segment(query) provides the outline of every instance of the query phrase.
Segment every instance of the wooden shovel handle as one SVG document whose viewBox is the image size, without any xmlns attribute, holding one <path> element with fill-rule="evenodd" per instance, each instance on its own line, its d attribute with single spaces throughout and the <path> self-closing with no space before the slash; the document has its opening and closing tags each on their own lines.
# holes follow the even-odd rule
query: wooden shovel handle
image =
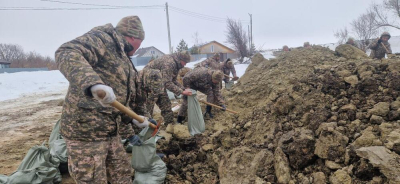
<svg viewBox="0 0 400 184">
<path fill-rule="evenodd" d="M 144 121 L 144 118 L 143 118 L 138 115 L 133 111 L 128 108 L 119 102 L 117 101 L 115 101 L 111 103 L 111 106 L 115 107 L 115 108 L 124 113 L 130 117 L 136 120 L 141 123 L 145 122 Z M 97 92 L 97 94 L 100 98 L 104 98 L 106 95 L 105 91 L 100 90 L 100 91 Z M 157 125 L 155 125 L 151 123 L 149 123 L 149 126 L 154 129 L 156 129 L 158 128 Z"/>
<path fill-rule="evenodd" d="M 207 102 L 203 100 L 198 100 L 203 103 L 214 107 L 219 109 L 223 109 L 223 108 L 217 105 Z M 234 114 L 238 114 L 238 112 L 228 109 L 225 110 L 228 112 L 230 112 Z"/>
<path fill-rule="evenodd" d="M 386 50 L 387 54 L 391 54 L 385 45 L 381 42 L 381 44 L 384 48 Z"/>
</svg>

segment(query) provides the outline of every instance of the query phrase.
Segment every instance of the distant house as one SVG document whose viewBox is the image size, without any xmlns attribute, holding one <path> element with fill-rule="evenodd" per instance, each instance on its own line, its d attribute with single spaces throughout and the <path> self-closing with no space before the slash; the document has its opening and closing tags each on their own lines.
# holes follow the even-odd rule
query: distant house
<svg viewBox="0 0 400 184">
<path fill-rule="evenodd" d="M 0 68 L 10 68 L 10 65 L 11 63 L 4 60 L 0 60 Z"/>
<path fill-rule="evenodd" d="M 236 52 L 232 49 L 216 41 L 212 41 L 200 46 L 199 49 L 200 54 L 204 56 L 206 55 L 207 58 L 212 56 L 216 53 L 220 53 L 220 61 L 223 61 L 227 59 L 228 58 L 234 59 L 238 58 L 238 56 Z M 192 58 L 196 59 L 199 57 L 194 57 Z"/>
<path fill-rule="evenodd" d="M 132 57 L 132 61 L 135 66 L 139 66 L 146 65 L 152 58 L 155 59 L 157 58 L 165 55 L 163 52 L 153 46 L 149 47 L 143 48 L 138 49 Z"/>
</svg>

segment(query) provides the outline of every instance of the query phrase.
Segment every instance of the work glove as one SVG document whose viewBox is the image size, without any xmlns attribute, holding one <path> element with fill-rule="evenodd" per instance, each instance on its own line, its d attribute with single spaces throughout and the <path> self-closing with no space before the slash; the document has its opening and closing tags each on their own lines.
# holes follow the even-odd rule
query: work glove
<svg viewBox="0 0 400 184">
<path fill-rule="evenodd" d="M 233 78 L 233 79 L 231 80 L 236 81 L 240 78 L 236 76 L 234 77 Z"/>
<path fill-rule="evenodd" d="M 96 84 L 90 88 L 92 94 L 95 99 L 99 101 L 100 104 L 104 107 L 109 107 L 111 103 L 115 101 L 116 99 L 116 97 L 114 93 L 112 88 L 108 86 L 101 84 Z M 100 91 L 104 91 L 106 94 L 104 98 L 102 99 L 96 94 Z"/>
<path fill-rule="evenodd" d="M 222 109 L 220 110 L 225 111 L 226 111 L 226 106 L 225 105 L 221 105 Z"/>
<path fill-rule="evenodd" d="M 378 40 L 379 45 L 382 41 L 381 39 L 378 39 Z"/>
<path fill-rule="evenodd" d="M 136 126 L 140 128 L 144 128 L 148 127 L 150 123 L 155 124 L 153 125 L 157 125 L 157 122 L 154 120 L 153 119 L 142 116 L 139 116 L 145 120 L 143 121 L 145 122 L 141 123 L 138 121 L 134 119 L 132 121 Z"/>
<path fill-rule="evenodd" d="M 128 137 L 128 140 L 131 145 L 138 145 L 138 146 L 142 145 L 142 141 L 140 140 L 139 136 L 135 135 L 133 137 L 132 135 L 129 139 Z"/>
</svg>

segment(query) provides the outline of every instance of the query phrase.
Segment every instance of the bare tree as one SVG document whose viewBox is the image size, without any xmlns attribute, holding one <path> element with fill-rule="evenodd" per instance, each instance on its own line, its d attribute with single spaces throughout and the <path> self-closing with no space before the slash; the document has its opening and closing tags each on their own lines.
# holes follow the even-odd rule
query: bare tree
<svg viewBox="0 0 400 184">
<path fill-rule="evenodd" d="M 369 43 L 369 40 L 379 35 L 379 28 L 375 26 L 376 14 L 375 14 L 371 12 L 367 12 L 367 13 L 361 15 L 356 19 L 351 22 L 351 28 L 353 32 L 357 35 L 357 39 L 361 41 L 360 42 L 361 49 L 365 51 Z"/>
<path fill-rule="evenodd" d="M 199 33 L 197 32 L 195 32 L 192 36 L 194 43 L 193 47 L 192 45 L 190 52 L 191 50 L 191 54 L 199 54 L 200 52 L 201 39 L 199 37 Z"/>
<path fill-rule="evenodd" d="M 349 32 L 347 28 L 348 27 L 344 27 L 344 28 L 339 30 L 334 33 L 334 35 L 338 40 L 338 44 L 342 44 L 346 43 L 346 42 L 350 36 L 349 37 Z"/>
<path fill-rule="evenodd" d="M 382 5 L 376 4 L 372 4 L 369 10 L 368 9 L 368 14 L 372 14 L 374 15 L 373 19 L 374 23 L 374 26 L 378 28 L 383 27 L 391 27 L 396 29 L 400 29 L 400 24 L 398 23 L 400 18 L 400 0 L 384 0 Z M 388 13 L 390 14 L 392 15 L 388 15 Z"/>
<path fill-rule="evenodd" d="M 236 52 L 238 52 L 241 58 L 248 57 L 249 55 L 248 46 L 247 48 L 248 39 L 245 31 L 240 21 L 236 21 L 228 18 L 227 22 L 226 41 L 227 43 L 231 44 Z"/>
<path fill-rule="evenodd" d="M 21 46 L 14 44 L 1 44 L 0 42 L 0 59 L 5 60 L 9 62 L 14 62 L 12 61 L 20 60 L 24 58 L 24 52 Z"/>
</svg>

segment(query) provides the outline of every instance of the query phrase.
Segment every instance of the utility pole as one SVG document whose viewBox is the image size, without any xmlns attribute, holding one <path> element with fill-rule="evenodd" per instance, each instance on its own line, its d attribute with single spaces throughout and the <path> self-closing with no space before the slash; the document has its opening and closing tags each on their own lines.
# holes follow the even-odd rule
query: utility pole
<svg viewBox="0 0 400 184">
<path fill-rule="evenodd" d="M 248 25 L 248 37 L 249 41 L 248 39 L 249 49 L 249 53 L 251 49 L 251 43 L 250 30 L 250 25 Z"/>
<path fill-rule="evenodd" d="M 171 39 L 170 32 L 169 17 L 168 8 L 168 4 L 166 1 L 165 7 L 166 5 L 166 10 L 167 24 L 168 32 L 169 46 L 169 53 L 172 54 Z"/>
<path fill-rule="evenodd" d="M 250 44 L 250 48 L 252 48 L 253 41 L 252 32 L 252 14 L 249 13 L 250 19 L 250 41 L 251 39 Z"/>
</svg>

